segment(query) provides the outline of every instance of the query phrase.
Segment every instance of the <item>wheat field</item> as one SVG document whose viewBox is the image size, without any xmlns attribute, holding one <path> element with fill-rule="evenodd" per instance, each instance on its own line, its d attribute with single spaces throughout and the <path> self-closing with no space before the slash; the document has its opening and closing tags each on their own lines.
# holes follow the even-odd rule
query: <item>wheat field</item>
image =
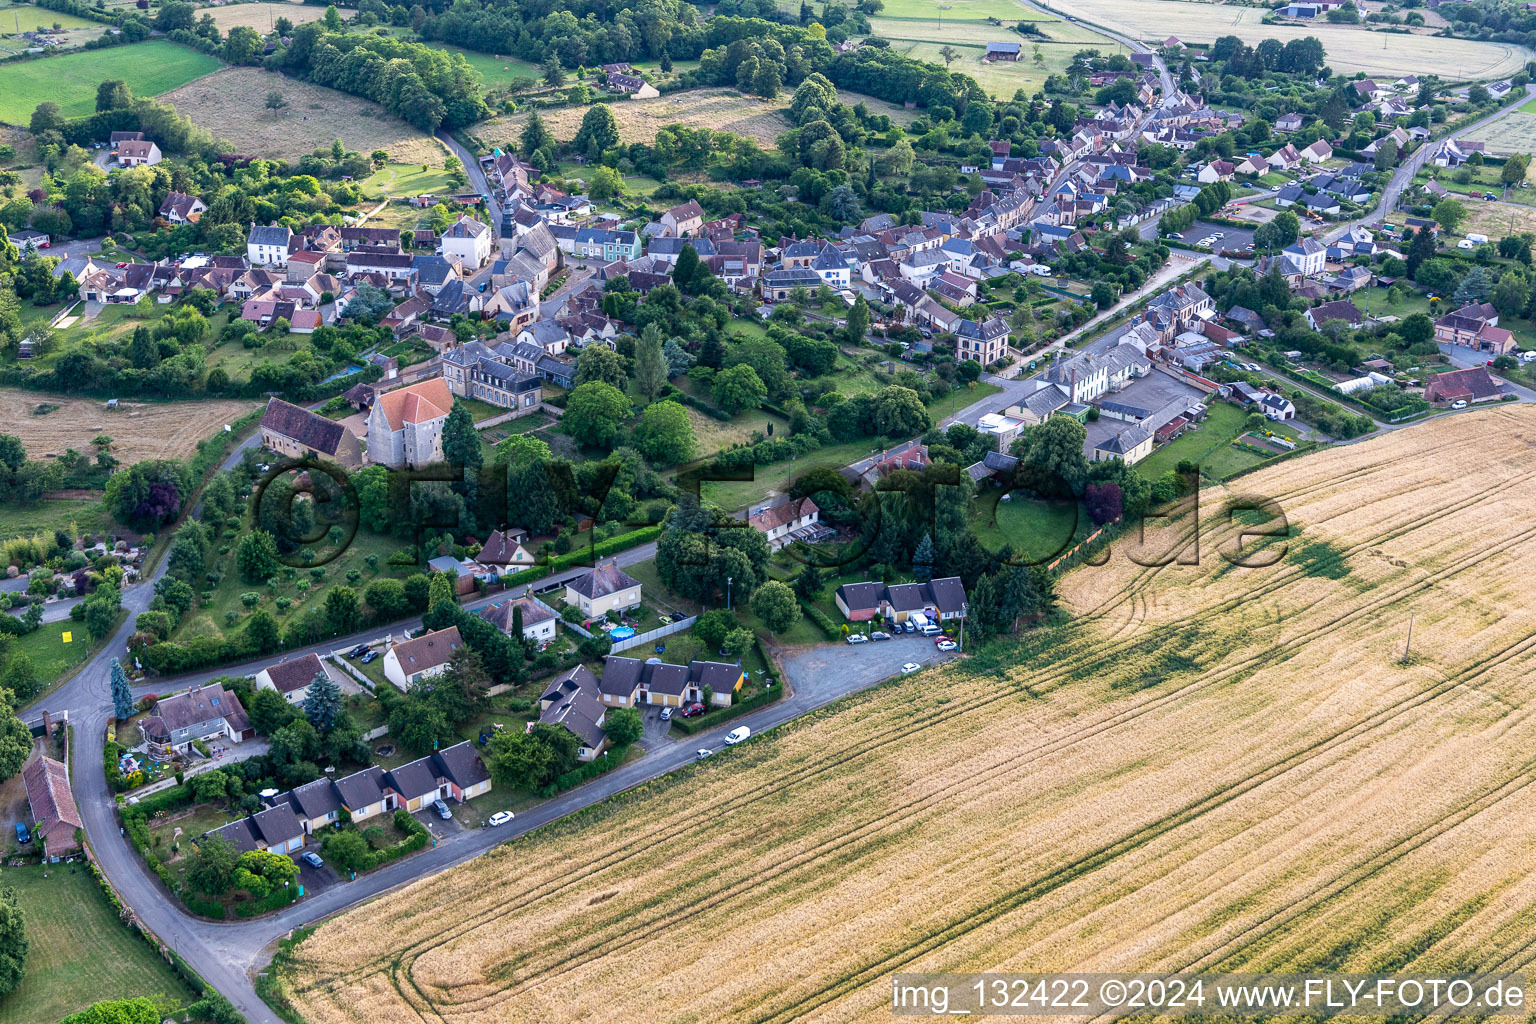
<svg viewBox="0 0 1536 1024">
<path fill-rule="evenodd" d="M 1293 534 L 1243 548 L 1262 569 L 1228 565 L 1236 530 L 1222 490 L 1202 492 L 1198 535 L 1188 514 L 1147 535 L 1140 560 L 1200 543 L 1199 564 L 1136 565 L 1120 540 L 1103 566 L 1078 568 L 1061 582 L 1070 623 L 1025 635 L 1003 668 L 979 660 L 900 679 L 327 922 L 297 947 L 280 985 L 309 1024 L 565 1022 L 839 1022 L 889 1020 L 889 974 L 902 970 L 1526 970 L 1536 957 L 1536 765 L 1535 611 L 1527 597 L 1536 562 L 1536 408 L 1498 406 L 1285 462 L 1239 480 L 1235 493 L 1278 501 Z M 1411 615 L 1412 656 L 1402 662 Z"/>
<path fill-rule="evenodd" d="M 1250 45 L 1271 38 L 1284 42 L 1311 35 L 1323 41 L 1327 62 L 1338 75 L 1349 76 L 1359 71 L 1392 79 L 1407 74 L 1436 74 L 1449 79 L 1485 79 L 1513 75 L 1535 56 L 1525 48 L 1514 44 L 1417 34 L 1388 34 L 1329 24 L 1262 24 L 1267 8 L 1180 0 L 1050 0 L 1051 9 L 1136 37 L 1159 41 L 1171 33 L 1186 42 L 1209 44 L 1222 35 L 1237 35 Z"/>
</svg>

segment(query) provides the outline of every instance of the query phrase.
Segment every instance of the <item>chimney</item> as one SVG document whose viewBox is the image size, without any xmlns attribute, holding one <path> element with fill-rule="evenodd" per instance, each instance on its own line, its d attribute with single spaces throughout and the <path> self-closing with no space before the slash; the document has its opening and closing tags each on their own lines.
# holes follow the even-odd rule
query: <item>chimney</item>
<svg viewBox="0 0 1536 1024">
<path fill-rule="evenodd" d="M 46 739 L 51 736 L 51 722 L 50 715 L 47 709 L 43 709 L 41 713 L 42 717 L 43 731 L 43 738 Z"/>
</svg>

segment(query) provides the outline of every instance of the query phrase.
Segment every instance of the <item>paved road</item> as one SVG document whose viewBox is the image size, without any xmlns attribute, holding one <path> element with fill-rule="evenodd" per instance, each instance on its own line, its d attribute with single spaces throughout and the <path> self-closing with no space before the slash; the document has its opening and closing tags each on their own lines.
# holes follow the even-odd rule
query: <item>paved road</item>
<svg viewBox="0 0 1536 1024">
<path fill-rule="evenodd" d="M 499 238 L 502 213 L 500 204 L 490 186 L 477 157 L 473 156 L 448 133 L 444 131 L 437 131 L 436 136 L 461 162 L 472 187 L 488 198 L 488 211 L 491 215 L 491 225 L 494 238 Z"/>
<path fill-rule="evenodd" d="M 1369 226 L 1382 223 L 1395 208 L 1402 193 L 1438 146 L 1438 139 L 1428 140 L 1400 164 L 1383 190 L 1380 200 L 1374 209 L 1360 218 L 1337 225 L 1324 236 L 1324 241 L 1332 241 L 1343 236 L 1354 226 Z M 1471 136 L 1501 117 L 1511 109 L 1526 102 L 1528 96 L 1536 92 L 1536 84 L 1526 86 L 1525 91 L 1512 94 L 1512 98 L 1496 112 L 1456 132 L 1457 136 Z"/>
</svg>

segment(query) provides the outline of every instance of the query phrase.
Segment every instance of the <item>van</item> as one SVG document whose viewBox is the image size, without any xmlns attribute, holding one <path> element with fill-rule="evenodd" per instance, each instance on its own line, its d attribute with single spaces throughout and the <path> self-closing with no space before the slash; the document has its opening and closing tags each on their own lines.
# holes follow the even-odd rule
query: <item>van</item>
<svg viewBox="0 0 1536 1024">
<path fill-rule="evenodd" d="M 942 628 L 938 626 L 930 623 L 920 627 L 919 632 L 925 636 L 933 636 L 942 632 Z"/>
<path fill-rule="evenodd" d="M 1476 233 L 1468 233 L 1465 237 L 1467 241 L 1480 245 L 1488 243 L 1489 239 L 1486 234 Z"/>
</svg>

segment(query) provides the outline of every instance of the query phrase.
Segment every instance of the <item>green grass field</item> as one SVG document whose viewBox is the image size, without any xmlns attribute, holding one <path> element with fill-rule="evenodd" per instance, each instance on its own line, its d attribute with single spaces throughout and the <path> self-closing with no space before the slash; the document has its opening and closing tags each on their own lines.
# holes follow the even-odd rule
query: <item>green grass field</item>
<svg viewBox="0 0 1536 1024">
<path fill-rule="evenodd" d="M 65 499 L 41 500 L 33 504 L 7 503 L 0 505 L 0 539 L 28 535 L 41 531 L 69 529 L 71 525 L 84 532 L 106 532 L 110 527 L 110 520 L 100 499 Z"/>
<path fill-rule="evenodd" d="M 0 122 L 24 126 L 38 104 L 49 100 L 59 103 L 66 117 L 84 116 L 93 112 L 97 85 L 105 79 L 120 79 L 128 83 L 135 96 L 155 96 L 223 67 L 218 59 L 164 40 L 152 40 L 123 46 L 75 53 L 0 66 Z"/>
<path fill-rule="evenodd" d="M 60 621 L 42 624 L 36 631 L 17 637 L 16 650 L 27 655 L 35 669 L 42 691 L 46 692 L 58 683 L 66 673 L 76 668 L 91 657 L 97 649 L 81 622 L 66 618 Z M 119 623 L 127 614 L 120 612 Z M 70 636 L 69 642 L 65 642 L 64 635 Z"/>
<path fill-rule="evenodd" d="M 1160 448 L 1136 465 L 1136 469 L 1148 480 L 1155 480 L 1164 473 L 1175 469 L 1181 460 L 1191 460 L 1199 465 L 1202 476 L 1215 481 L 1225 480 L 1238 473 L 1268 460 L 1254 452 L 1233 447 L 1231 442 L 1246 430 L 1247 413 L 1223 401 L 1209 405 L 1209 416 L 1199 429 L 1190 431 Z M 1297 440 L 1300 436 L 1297 428 L 1271 423 L 1269 429 Z"/>
<path fill-rule="evenodd" d="M 371 199 L 391 197 L 452 194 L 456 189 L 447 173 L 439 167 L 423 170 L 420 164 L 409 165 L 389 163 L 361 182 L 360 186 L 365 196 Z"/>
<path fill-rule="evenodd" d="M 987 550 L 998 553 L 1006 544 L 1021 558 L 1034 562 L 1048 561 L 1063 553 L 1091 530 L 1089 516 L 1074 502 L 1051 502 L 1015 494 L 1007 501 L 998 500 L 1002 494 L 983 493 L 973 501 L 970 525 L 972 533 Z"/>
<path fill-rule="evenodd" d="M 150 947 L 121 924 L 86 867 L 71 865 L 6 867 L 0 874 L 0 885 L 15 887 L 26 921 L 26 932 L 31 944 L 24 978 L 17 989 L 0 1001 L 0 1024 L 51 1024 L 100 1000 L 162 995 L 184 1006 L 192 1000 L 192 993 Z"/>
<path fill-rule="evenodd" d="M 463 56 L 479 75 L 486 88 L 498 88 L 518 79 L 529 80 L 538 79 L 542 73 L 538 65 L 506 56 L 497 56 L 459 48 L 432 41 L 434 47 Z"/>
</svg>

